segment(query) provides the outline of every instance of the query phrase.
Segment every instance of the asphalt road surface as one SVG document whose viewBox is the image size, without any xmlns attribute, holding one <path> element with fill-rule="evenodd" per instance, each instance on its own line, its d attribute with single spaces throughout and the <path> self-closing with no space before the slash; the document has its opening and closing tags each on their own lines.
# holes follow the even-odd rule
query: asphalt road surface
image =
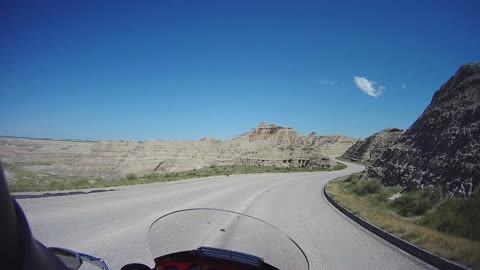
<svg viewBox="0 0 480 270">
<path fill-rule="evenodd" d="M 272 174 L 243 175 L 142 185 L 119 187 L 114 191 L 65 196 L 22 199 L 18 200 L 26 214 L 35 237 L 47 246 L 63 247 L 103 258 L 111 269 L 119 269 L 126 263 L 141 262 L 153 267 L 153 261 L 148 242 L 148 228 L 158 217 L 176 210 L 201 207 L 225 209 L 254 216 L 274 225 L 285 232 L 301 246 L 310 261 L 310 269 L 434 269 L 432 267 L 393 246 L 364 229 L 346 217 L 327 202 L 322 193 L 323 186 L 331 179 L 363 170 L 363 166 L 348 163 L 348 168 L 341 171 L 329 172 Z M 165 236 L 165 242 L 174 241 L 175 234 Z"/>
</svg>

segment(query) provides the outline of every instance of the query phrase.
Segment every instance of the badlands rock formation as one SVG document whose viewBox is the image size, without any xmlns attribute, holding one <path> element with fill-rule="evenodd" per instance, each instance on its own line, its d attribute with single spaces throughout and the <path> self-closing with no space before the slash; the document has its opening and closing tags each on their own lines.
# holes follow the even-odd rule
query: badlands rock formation
<svg viewBox="0 0 480 270">
<path fill-rule="evenodd" d="M 446 193 L 461 196 L 467 196 L 478 187 L 480 180 L 480 63 L 470 63 L 462 66 L 434 95 L 430 104 L 413 125 L 400 137 L 395 145 L 385 151 L 381 157 L 375 161 L 374 165 L 368 169 L 368 174 L 372 177 L 377 177 L 390 184 L 399 184 L 408 189 L 422 188 L 430 185 L 441 186 Z"/>
<path fill-rule="evenodd" d="M 363 140 L 361 140 L 356 143 L 345 152 L 340 158 L 356 162 L 372 163 L 382 155 L 385 150 L 395 144 L 399 137 L 403 134 L 403 130 L 398 129 L 394 128 L 387 128 Z"/>
<path fill-rule="evenodd" d="M 206 137 L 196 141 L 173 141 L 159 140 L 137 141 L 112 140 L 96 141 L 46 140 L 15 138 L 0 138 L 0 158 L 4 163 L 12 164 L 18 169 L 36 173 L 73 176 L 99 177 L 107 179 L 123 177 L 130 173 L 141 175 L 156 173 L 175 172 L 201 168 L 213 165 L 245 165 L 287 167 L 330 167 L 336 164 L 333 158 L 341 155 L 356 141 L 346 136 L 335 135 L 327 136 L 319 136 L 314 133 L 304 136 L 292 129 L 262 122 L 259 126 L 251 131 L 227 141 L 222 141 Z M 7 172 L 11 179 L 15 179 L 15 171 Z"/>
</svg>

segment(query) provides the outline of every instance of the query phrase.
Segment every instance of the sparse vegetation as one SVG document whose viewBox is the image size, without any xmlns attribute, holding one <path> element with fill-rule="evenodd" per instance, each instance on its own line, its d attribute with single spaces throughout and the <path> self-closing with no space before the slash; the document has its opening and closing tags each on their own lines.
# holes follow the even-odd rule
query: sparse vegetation
<svg viewBox="0 0 480 270">
<path fill-rule="evenodd" d="M 44 165 L 47 163 L 23 163 L 18 165 L 3 163 L 4 169 L 14 174 L 16 181 L 7 183 L 11 192 L 32 191 L 62 190 L 69 189 L 74 189 L 90 187 L 91 183 L 97 182 L 96 180 L 83 177 L 78 177 L 62 176 L 44 173 L 36 173 L 23 168 L 24 165 Z"/>
<path fill-rule="evenodd" d="M 287 168 L 260 166 L 243 166 L 239 165 L 219 166 L 213 166 L 186 171 L 171 173 L 154 173 L 142 176 L 138 176 L 134 173 L 128 174 L 125 178 L 119 179 L 107 180 L 96 178 L 74 177 L 68 177 L 46 174 L 40 175 L 11 164 L 3 164 L 8 171 L 15 173 L 16 181 L 9 183 L 10 192 L 33 191 L 39 191 L 62 190 L 88 188 L 108 187 L 159 182 L 164 182 L 213 176 L 241 174 L 270 173 L 312 172 L 339 170 L 346 168 L 346 164 L 338 163 L 332 168 L 316 168 L 312 169 L 302 168 Z"/>
<path fill-rule="evenodd" d="M 331 169 L 334 170 L 341 170 L 347 168 L 347 167 L 348 166 L 343 163 L 337 162 L 337 164 Z"/>
<path fill-rule="evenodd" d="M 429 187 L 422 191 L 403 192 L 400 186 L 384 186 L 381 182 L 367 179 L 361 179 L 360 174 L 354 174 L 347 177 L 343 177 L 329 183 L 326 191 L 339 203 L 355 214 L 383 229 L 395 235 L 445 258 L 462 263 L 475 269 L 480 269 L 480 195 L 478 190 L 467 199 L 455 198 L 444 198 L 439 188 Z"/>
<path fill-rule="evenodd" d="M 478 190 L 467 199 L 453 198 L 449 198 L 445 200 L 432 211 L 426 214 L 421 223 L 425 225 L 446 233 L 480 241 L 480 191 Z"/>
<path fill-rule="evenodd" d="M 363 196 L 370 194 L 378 194 L 383 188 L 382 184 L 377 180 L 371 180 L 369 181 L 359 181 L 353 182 L 356 184 L 353 187 L 352 191 L 358 195 Z"/>
<path fill-rule="evenodd" d="M 133 180 L 137 179 L 137 177 L 135 173 L 129 173 L 126 177 L 127 180 Z"/>
</svg>

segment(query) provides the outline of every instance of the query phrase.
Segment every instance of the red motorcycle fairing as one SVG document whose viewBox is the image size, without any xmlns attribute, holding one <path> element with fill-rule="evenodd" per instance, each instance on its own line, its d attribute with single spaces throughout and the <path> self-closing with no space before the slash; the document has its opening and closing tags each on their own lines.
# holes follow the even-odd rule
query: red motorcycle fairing
<svg viewBox="0 0 480 270">
<path fill-rule="evenodd" d="M 248 254 L 222 249 L 206 247 L 202 247 L 196 250 L 186 251 L 174 253 L 156 258 L 155 261 L 155 270 L 257 270 L 261 269 L 270 270 L 278 270 L 278 269 L 264 262 L 261 258 Z"/>
</svg>

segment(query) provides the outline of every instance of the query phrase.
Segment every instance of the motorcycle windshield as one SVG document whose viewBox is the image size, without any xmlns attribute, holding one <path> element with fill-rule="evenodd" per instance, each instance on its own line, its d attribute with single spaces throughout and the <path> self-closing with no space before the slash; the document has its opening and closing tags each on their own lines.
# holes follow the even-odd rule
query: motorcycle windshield
<svg viewBox="0 0 480 270">
<path fill-rule="evenodd" d="M 154 258 L 173 253 L 207 247 L 224 249 L 253 255 L 262 258 L 264 262 L 282 270 L 309 270 L 308 260 L 301 248 L 286 234 L 272 225 L 253 217 L 229 211 L 216 209 L 189 209 L 174 212 L 163 216 L 156 220 L 150 227 L 148 236 L 150 249 Z"/>
</svg>

